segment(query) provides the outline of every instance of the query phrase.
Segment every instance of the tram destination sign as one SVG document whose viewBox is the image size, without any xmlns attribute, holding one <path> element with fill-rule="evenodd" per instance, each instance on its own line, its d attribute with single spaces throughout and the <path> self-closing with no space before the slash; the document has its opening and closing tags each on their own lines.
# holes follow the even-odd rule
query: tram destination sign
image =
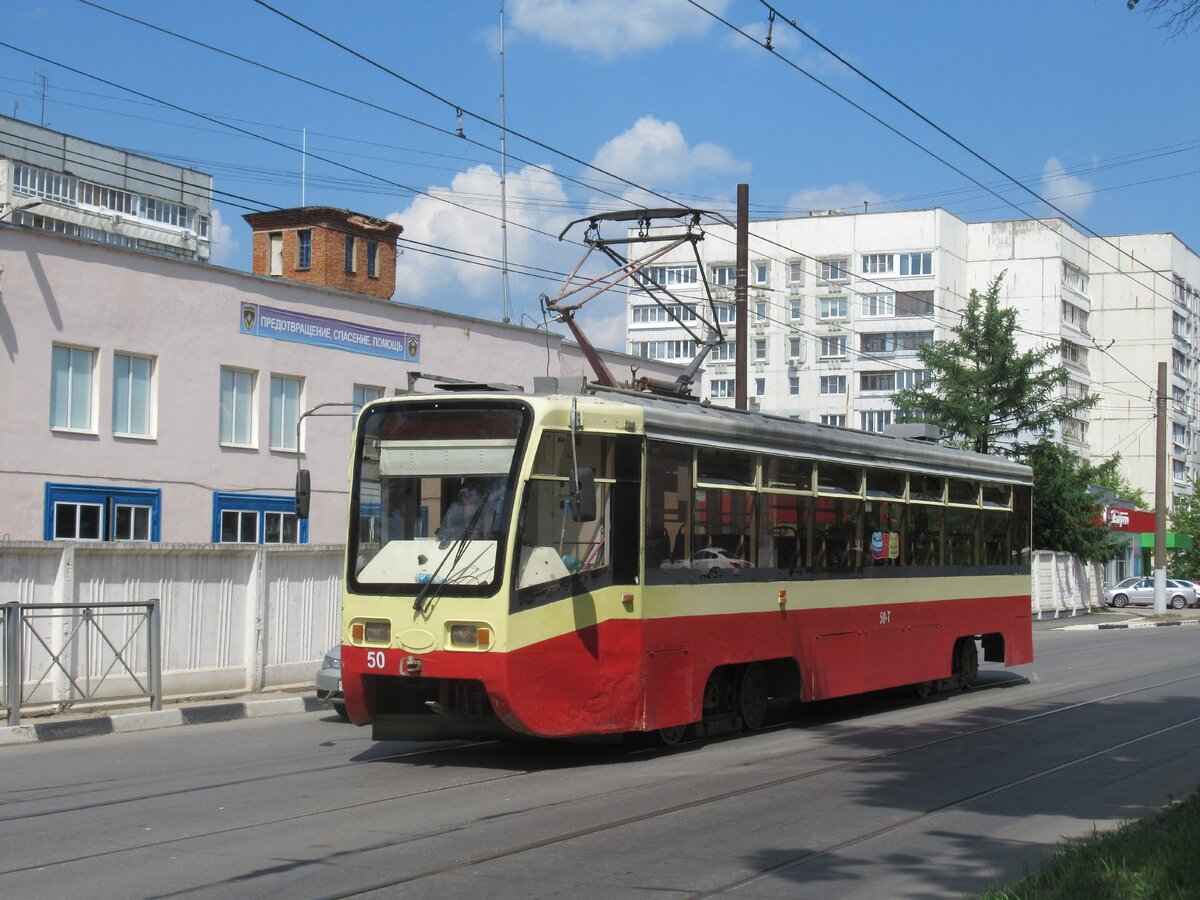
<svg viewBox="0 0 1200 900">
<path fill-rule="evenodd" d="M 414 363 L 420 362 L 420 335 L 376 328 L 323 317 L 300 314 L 256 304 L 241 304 L 240 332 L 244 334 L 358 353 Z"/>
</svg>

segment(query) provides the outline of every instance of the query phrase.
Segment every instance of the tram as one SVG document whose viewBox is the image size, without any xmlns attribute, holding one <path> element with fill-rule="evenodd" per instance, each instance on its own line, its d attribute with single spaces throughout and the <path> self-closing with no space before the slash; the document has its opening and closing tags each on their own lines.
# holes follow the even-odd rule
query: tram
<svg viewBox="0 0 1200 900">
<path fill-rule="evenodd" d="M 646 731 L 668 745 L 686 736 L 763 727 L 770 697 L 811 701 L 909 685 L 918 693 L 974 682 L 980 657 L 1012 666 L 1032 661 L 1029 553 L 1031 471 L 1011 461 L 928 443 L 595 386 L 573 393 L 440 392 L 376 400 L 360 414 L 354 446 L 342 624 L 343 689 L 348 716 L 379 739 L 607 736 Z"/>
</svg>

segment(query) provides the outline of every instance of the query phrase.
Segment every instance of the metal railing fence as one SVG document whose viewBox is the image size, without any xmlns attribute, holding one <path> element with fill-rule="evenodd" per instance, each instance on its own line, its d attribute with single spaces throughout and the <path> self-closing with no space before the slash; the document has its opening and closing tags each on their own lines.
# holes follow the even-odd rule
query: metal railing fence
<svg viewBox="0 0 1200 900">
<path fill-rule="evenodd" d="M 19 725 L 22 707 L 49 678 L 60 677 L 66 680 L 68 694 L 55 702 L 60 710 L 96 698 L 109 678 L 119 678 L 134 689 L 121 693 L 104 695 L 104 700 L 148 699 L 152 710 L 162 709 L 162 662 L 159 599 L 145 601 L 80 603 L 23 603 L 16 601 L 3 603 L 4 701 L 9 725 Z M 39 659 L 38 671 L 25 674 L 25 658 Z"/>
</svg>

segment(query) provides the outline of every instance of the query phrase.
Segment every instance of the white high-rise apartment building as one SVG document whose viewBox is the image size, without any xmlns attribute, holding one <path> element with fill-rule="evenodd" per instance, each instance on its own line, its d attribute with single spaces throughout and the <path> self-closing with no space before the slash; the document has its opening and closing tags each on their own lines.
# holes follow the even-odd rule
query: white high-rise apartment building
<svg viewBox="0 0 1200 900">
<path fill-rule="evenodd" d="M 1069 392 L 1100 394 L 1098 407 L 1061 424 L 1061 436 L 1081 457 L 1099 460 L 1120 452 L 1125 476 L 1152 498 L 1154 482 L 1153 390 L 1158 360 L 1171 364 L 1173 485 L 1176 494 L 1190 491 L 1198 470 L 1197 446 L 1200 337 L 1200 258 L 1170 233 L 1092 239 L 1061 219 L 967 223 L 942 209 L 758 220 L 750 224 L 748 285 L 747 392 L 752 406 L 768 413 L 879 432 L 896 420 L 890 394 L 927 377 L 916 354 L 922 343 L 950 337 L 972 289 L 982 292 L 1003 271 L 1001 302 L 1018 310 L 1019 348 L 1057 346 L 1070 373 Z M 725 406 L 734 403 L 735 336 L 734 331 L 735 235 L 732 226 L 706 226 L 699 256 L 713 290 L 724 340 L 707 359 L 696 395 Z M 629 294 L 627 349 L 635 355 L 687 363 L 695 355 L 695 341 L 685 328 L 641 290 Z M 690 246 L 659 258 L 649 274 L 683 300 L 678 312 L 695 335 L 704 338 L 690 306 L 704 303 L 703 280 Z"/>
</svg>

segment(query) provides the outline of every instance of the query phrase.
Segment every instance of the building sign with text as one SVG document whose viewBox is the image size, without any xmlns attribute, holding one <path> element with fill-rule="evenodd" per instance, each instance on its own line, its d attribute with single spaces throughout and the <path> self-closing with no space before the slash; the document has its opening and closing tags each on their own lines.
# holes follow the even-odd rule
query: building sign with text
<svg viewBox="0 0 1200 900">
<path fill-rule="evenodd" d="M 254 304 L 242 304 L 240 331 L 245 334 L 382 357 L 404 362 L 417 363 L 420 358 L 420 335 L 411 334 L 370 327 L 317 316 L 305 315 Z"/>
</svg>

